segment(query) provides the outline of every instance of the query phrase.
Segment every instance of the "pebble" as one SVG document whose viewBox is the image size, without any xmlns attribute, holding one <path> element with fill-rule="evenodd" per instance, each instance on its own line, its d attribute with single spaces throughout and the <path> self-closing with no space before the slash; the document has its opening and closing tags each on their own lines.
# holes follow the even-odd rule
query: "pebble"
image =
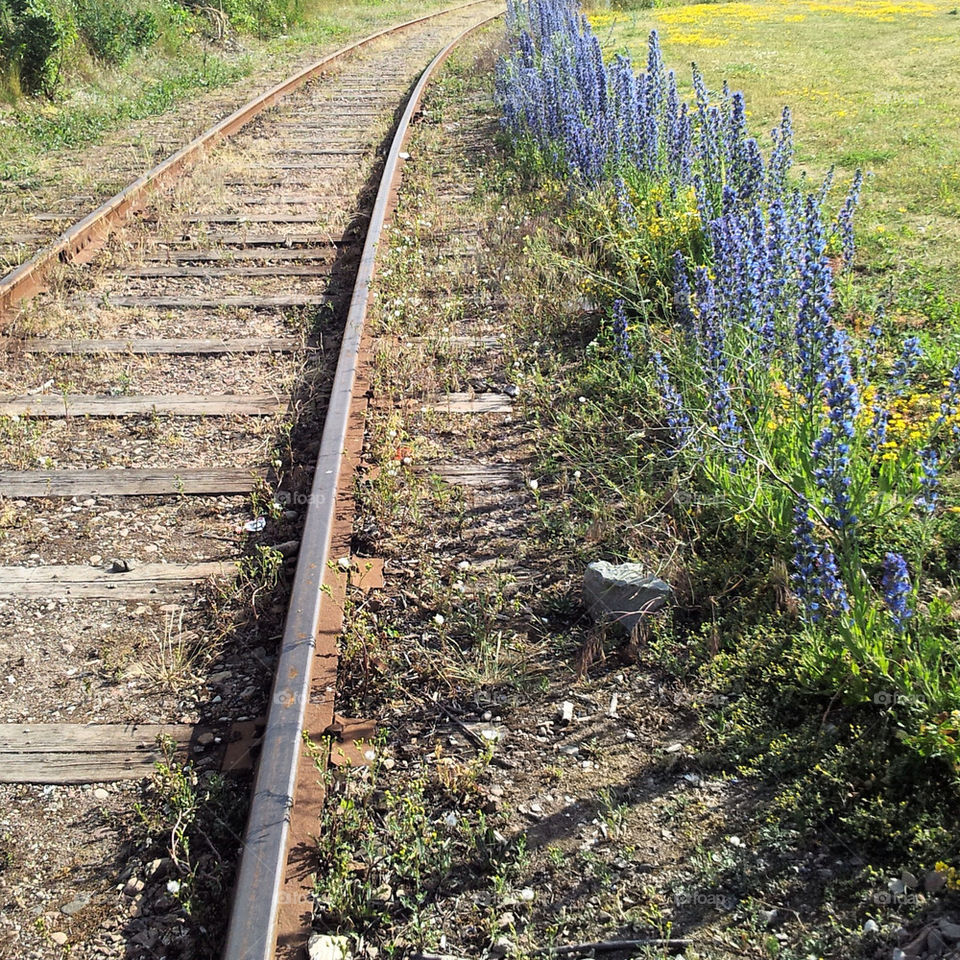
<svg viewBox="0 0 960 960">
<path fill-rule="evenodd" d="M 62 946 L 66 944 L 68 940 L 67 934 L 60 932 L 55 932 L 51 934 L 51 939 L 56 945 Z"/>
<path fill-rule="evenodd" d="M 109 799 L 109 793 L 106 789 L 102 788 L 96 788 L 93 792 L 94 798 L 99 801 L 104 801 Z"/>
<path fill-rule="evenodd" d="M 77 897 L 73 900 L 60 906 L 60 912 L 67 916 L 72 916 L 79 912 L 89 905 L 91 898 L 89 895 L 83 894 Z"/>
<path fill-rule="evenodd" d="M 124 886 L 123 891 L 124 895 L 132 898 L 142 891 L 145 885 L 143 880 L 136 877 L 131 877 Z"/>
</svg>

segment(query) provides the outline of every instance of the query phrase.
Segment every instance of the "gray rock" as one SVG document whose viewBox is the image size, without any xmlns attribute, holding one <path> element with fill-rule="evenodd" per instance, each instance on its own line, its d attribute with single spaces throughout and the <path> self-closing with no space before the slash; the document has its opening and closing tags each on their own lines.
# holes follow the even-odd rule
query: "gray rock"
<svg viewBox="0 0 960 960">
<path fill-rule="evenodd" d="M 81 894 L 73 900 L 65 904 L 60 907 L 60 912 L 68 916 L 73 916 L 89 905 L 91 899 L 90 895 L 85 894 Z"/>
<path fill-rule="evenodd" d="M 938 926 L 941 933 L 948 939 L 952 941 L 956 941 L 960 940 L 960 925 L 951 922 L 943 918 L 938 921 Z"/>
<path fill-rule="evenodd" d="M 613 623 L 629 635 L 642 621 L 644 616 L 661 609 L 669 598 L 672 589 L 665 581 L 645 573 L 641 565 L 634 563 L 616 565 L 603 561 L 596 561 L 588 565 L 584 578 L 583 592 L 585 605 L 595 620 Z"/>
</svg>

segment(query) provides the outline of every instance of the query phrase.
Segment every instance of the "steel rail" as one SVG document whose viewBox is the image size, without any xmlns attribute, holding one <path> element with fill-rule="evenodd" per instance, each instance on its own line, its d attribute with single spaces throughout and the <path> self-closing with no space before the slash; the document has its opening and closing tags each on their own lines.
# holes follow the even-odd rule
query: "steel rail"
<svg viewBox="0 0 960 960">
<path fill-rule="evenodd" d="M 383 29 L 329 54 L 245 104 L 144 174 L 68 229 L 49 245 L 40 249 L 28 260 L 0 279 L 0 322 L 17 302 L 41 291 L 45 276 L 56 263 L 73 260 L 86 248 L 107 238 L 112 227 L 140 208 L 149 192 L 158 189 L 215 144 L 237 132 L 263 111 L 317 75 L 335 61 L 381 38 L 424 22 L 484 3 L 490 0 L 470 0 L 464 3 L 438 11 Z"/>
<path fill-rule="evenodd" d="M 443 48 L 422 73 L 399 122 L 386 162 L 371 217 L 351 300 L 321 440 L 296 571 L 250 809 L 223 960 L 271 960 L 276 950 L 276 921 L 286 862 L 287 843 L 318 627 L 323 603 L 323 579 L 329 556 L 345 444 L 366 314 L 380 236 L 395 194 L 401 153 L 409 132 L 409 126 L 428 84 L 457 44 L 474 31 L 503 15 L 502 11 L 471 26 Z"/>
</svg>

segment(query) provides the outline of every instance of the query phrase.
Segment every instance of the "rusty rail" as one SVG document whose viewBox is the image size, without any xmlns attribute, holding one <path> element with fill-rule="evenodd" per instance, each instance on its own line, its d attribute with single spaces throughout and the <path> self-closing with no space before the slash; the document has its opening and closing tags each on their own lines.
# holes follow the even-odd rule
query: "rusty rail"
<svg viewBox="0 0 960 960">
<path fill-rule="evenodd" d="M 241 129 L 260 113 L 306 82 L 322 73 L 331 63 L 381 38 L 435 18 L 483 3 L 489 0 L 470 0 L 464 3 L 395 25 L 367 36 L 326 56 L 252 100 L 190 142 L 112 197 L 0 280 L 0 323 L 17 302 L 41 291 L 46 274 L 55 264 L 72 260 L 87 248 L 105 240 L 112 227 L 142 207 L 149 193 L 164 185 L 218 142 Z"/>
<path fill-rule="evenodd" d="M 355 283 L 325 422 L 301 544 L 300 556 L 290 602 L 264 736 L 223 960 L 271 960 L 276 950 L 276 920 L 286 864 L 288 837 L 313 665 L 318 655 L 336 657 L 336 638 L 332 638 L 333 650 L 317 651 L 316 641 L 324 600 L 323 584 L 339 492 L 352 485 L 352 477 L 343 475 L 342 466 L 364 325 L 380 236 L 396 193 L 402 150 L 425 89 L 457 44 L 471 33 L 501 16 L 500 12 L 468 28 L 438 53 L 421 75 L 400 120 L 384 168 Z"/>
</svg>

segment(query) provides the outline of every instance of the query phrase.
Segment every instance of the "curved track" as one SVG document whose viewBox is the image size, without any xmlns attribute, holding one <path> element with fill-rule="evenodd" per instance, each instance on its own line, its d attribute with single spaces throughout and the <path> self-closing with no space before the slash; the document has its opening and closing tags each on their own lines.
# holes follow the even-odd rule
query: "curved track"
<svg viewBox="0 0 960 960">
<path fill-rule="evenodd" d="M 0 656 L 12 671 L 2 744 L 4 802 L 47 816 L 34 784 L 113 783 L 146 775 L 156 755 L 147 738 L 158 729 L 183 742 L 199 766 L 229 765 L 213 746 L 237 738 L 232 757 L 249 752 L 249 725 L 268 715 L 226 953 L 229 959 L 271 957 L 278 939 L 290 950 L 309 925 L 309 903 L 285 862 L 300 834 L 289 830 L 304 728 L 317 733 L 331 722 L 339 611 L 320 610 L 340 505 L 349 501 L 349 470 L 343 466 L 369 282 L 407 127 L 428 78 L 463 32 L 499 13 L 499 4 L 483 0 L 385 31 L 317 64 L 239 110 L 89 216 L 0 283 L 0 305 L 8 313 L 0 387 L 0 419 L 7 441 L 0 476 L 0 619 Z M 408 103 L 379 179 L 377 153 L 404 102 Z M 299 551 L 281 642 L 277 601 Z M 93 658 L 70 665 L 79 645 L 103 630 Z M 133 645 L 134 664 L 109 665 L 113 645 Z M 160 643 L 152 661 L 136 643 L 147 635 Z M 348 545 L 350 517 L 340 517 L 340 542 Z M 134 696 L 116 689 L 117 670 Z M 266 684 L 274 665 L 278 675 L 271 695 Z M 380 181 L 374 206 L 366 201 Z"/>
</svg>

